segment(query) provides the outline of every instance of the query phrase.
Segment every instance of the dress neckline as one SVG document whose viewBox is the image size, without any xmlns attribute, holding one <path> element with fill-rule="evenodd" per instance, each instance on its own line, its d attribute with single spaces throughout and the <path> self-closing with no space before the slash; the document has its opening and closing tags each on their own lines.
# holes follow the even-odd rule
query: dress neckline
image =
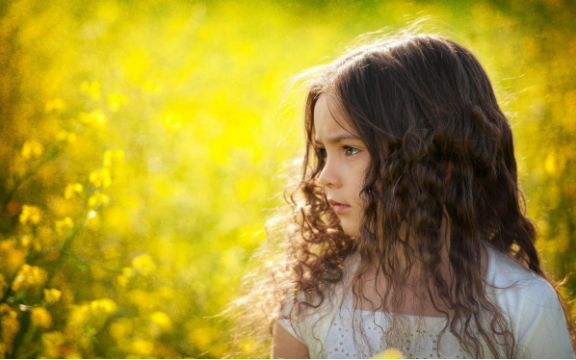
<svg viewBox="0 0 576 360">
<path fill-rule="evenodd" d="M 352 294 L 351 287 L 348 292 L 345 296 L 342 306 L 346 309 L 358 312 L 365 313 L 370 313 L 379 314 L 376 316 L 381 316 L 394 314 L 396 316 L 400 316 L 413 319 L 420 318 L 432 321 L 444 320 L 447 319 L 443 316 L 438 316 L 420 315 L 400 313 L 392 313 L 384 311 L 376 311 L 365 309 L 358 309 L 353 306 Z M 494 252 L 498 250 L 488 243 L 484 243 L 486 252 L 487 261 L 486 262 L 486 269 L 484 281 L 488 282 L 493 278 L 494 274 Z M 360 260 L 359 255 L 356 260 L 357 265 Z"/>
</svg>

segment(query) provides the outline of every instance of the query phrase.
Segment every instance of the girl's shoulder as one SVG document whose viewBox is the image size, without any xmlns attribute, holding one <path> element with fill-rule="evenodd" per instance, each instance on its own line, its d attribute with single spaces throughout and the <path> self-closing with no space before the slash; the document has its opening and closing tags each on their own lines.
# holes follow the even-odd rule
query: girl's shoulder
<svg viewBox="0 0 576 360">
<path fill-rule="evenodd" d="M 488 289 L 493 288 L 500 291 L 500 295 L 512 295 L 527 296 L 533 300 L 537 300 L 537 298 L 548 298 L 552 296 L 557 298 L 556 292 L 550 283 L 543 277 L 535 273 L 521 264 L 516 260 L 491 245 L 487 244 L 486 246 L 488 257 L 488 263 L 486 277 L 486 284 Z"/>
<path fill-rule="evenodd" d="M 574 354 L 563 309 L 558 296 L 552 285 L 543 277 L 531 271 L 514 259 L 498 250 L 488 245 L 487 295 L 492 296 L 494 301 L 500 306 L 511 323 L 512 328 L 519 350 L 523 353 L 522 357 L 543 358 L 573 358 Z"/>
<path fill-rule="evenodd" d="M 322 358 L 323 342 L 328 332 L 333 319 L 341 306 L 348 283 L 354 274 L 357 267 L 360 261 L 360 254 L 354 253 L 345 258 L 343 264 L 343 272 L 344 276 L 342 281 L 333 285 L 329 288 L 322 288 L 324 296 L 320 302 L 315 298 L 307 298 L 305 294 L 301 292 L 295 293 L 295 297 L 283 305 L 278 323 L 297 339 L 308 347 L 311 358 Z M 311 304 L 311 306 L 306 306 L 299 308 L 300 312 L 296 315 L 292 314 L 292 309 L 295 305 L 295 301 Z"/>
<path fill-rule="evenodd" d="M 558 296 L 552 285 L 543 277 L 526 268 L 516 260 L 488 244 L 488 269 L 486 279 L 486 290 L 488 296 L 493 296 L 494 300 L 504 311 L 515 326 L 520 337 L 531 327 L 536 325 L 540 316 L 552 317 L 562 321 L 564 317 L 562 307 Z"/>
</svg>

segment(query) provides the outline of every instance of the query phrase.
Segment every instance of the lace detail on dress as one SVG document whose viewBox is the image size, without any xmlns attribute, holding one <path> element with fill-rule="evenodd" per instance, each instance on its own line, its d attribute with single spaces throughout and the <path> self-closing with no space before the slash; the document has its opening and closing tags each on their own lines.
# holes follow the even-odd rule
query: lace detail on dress
<svg viewBox="0 0 576 360">
<path fill-rule="evenodd" d="M 444 326 L 445 322 L 443 318 L 426 317 L 422 318 L 422 326 L 417 325 L 417 317 L 411 316 L 403 316 L 411 326 L 402 336 L 398 337 L 399 341 L 391 346 L 387 344 L 384 332 L 386 328 L 386 318 L 384 314 L 379 312 L 373 313 L 355 309 L 350 312 L 344 310 L 336 315 L 328 333 L 324 347 L 325 358 L 370 358 L 389 347 L 393 347 L 399 350 L 408 358 L 420 358 L 424 359 L 437 358 L 468 358 L 468 354 L 461 348 L 457 339 L 447 331 L 442 335 L 440 352 L 438 349 L 438 335 Z M 369 341 L 369 347 L 366 343 L 359 330 L 354 334 L 351 325 L 353 323 L 360 323 Z M 352 320 L 350 316 L 353 311 L 356 319 Z M 360 344 L 357 350 L 355 341 Z"/>
</svg>

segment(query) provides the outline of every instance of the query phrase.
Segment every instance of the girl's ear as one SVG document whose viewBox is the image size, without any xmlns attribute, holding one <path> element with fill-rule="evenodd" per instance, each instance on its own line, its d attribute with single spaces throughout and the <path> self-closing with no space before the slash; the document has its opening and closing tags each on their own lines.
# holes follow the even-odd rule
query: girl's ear
<svg viewBox="0 0 576 360">
<path fill-rule="evenodd" d="M 450 162 L 448 162 L 448 166 L 445 175 L 445 183 L 446 183 L 450 180 L 451 176 L 452 168 L 452 163 Z"/>
</svg>

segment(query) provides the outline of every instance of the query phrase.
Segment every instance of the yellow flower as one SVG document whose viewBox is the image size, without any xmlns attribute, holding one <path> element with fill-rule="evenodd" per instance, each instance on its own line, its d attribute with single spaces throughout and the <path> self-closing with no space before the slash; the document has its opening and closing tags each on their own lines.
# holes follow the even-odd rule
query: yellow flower
<svg viewBox="0 0 576 360">
<path fill-rule="evenodd" d="M 97 81 L 89 82 L 85 81 L 81 83 L 81 88 L 80 86 L 81 91 L 85 93 L 89 96 L 94 100 L 99 100 L 101 95 L 100 90 L 100 83 Z"/>
<path fill-rule="evenodd" d="M 0 304 L 0 311 L 1 343 L 3 343 L 7 346 L 5 351 L 10 352 L 12 351 L 12 346 L 14 339 L 20 328 L 20 324 L 18 320 L 16 311 L 12 310 L 8 304 L 2 303 L 4 304 Z"/>
<path fill-rule="evenodd" d="M 38 142 L 31 140 L 25 142 L 22 148 L 22 153 L 21 151 L 22 156 L 25 160 L 33 158 L 37 158 L 41 156 L 43 154 L 44 150 L 43 145 Z"/>
<path fill-rule="evenodd" d="M 94 315 L 109 315 L 115 312 L 117 308 L 117 306 L 115 302 L 109 299 L 105 298 L 103 299 L 95 300 L 91 302 L 90 303 L 90 309 Z"/>
<path fill-rule="evenodd" d="M 67 331 L 73 330 L 73 332 L 78 331 L 82 328 L 83 324 L 87 323 L 90 319 L 90 309 L 89 305 L 84 304 L 82 305 L 76 305 L 72 306 L 71 310 L 70 310 L 67 322 Z"/>
<path fill-rule="evenodd" d="M 96 127 L 101 127 L 105 125 L 107 121 L 107 118 L 103 111 L 99 109 L 98 109 L 88 113 L 81 113 L 80 116 L 80 120 L 84 123 L 88 125 L 92 125 Z"/>
<path fill-rule="evenodd" d="M 59 301 L 61 296 L 61 291 L 51 288 L 53 289 L 44 289 L 44 297 L 47 303 L 49 304 L 53 304 Z"/>
<path fill-rule="evenodd" d="M 547 172 L 551 174 L 555 173 L 557 168 L 556 164 L 556 160 L 554 155 L 555 154 L 551 153 L 547 155 L 545 162 L 545 168 Z"/>
<path fill-rule="evenodd" d="M 56 98 L 47 102 L 45 106 L 45 110 L 47 113 L 54 112 L 58 112 L 62 111 L 65 107 L 64 101 L 60 98 Z"/>
<path fill-rule="evenodd" d="M 172 329 L 172 322 L 169 316 L 163 312 L 158 311 L 151 314 L 151 317 L 152 323 L 156 325 L 161 329 L 165 331 L 168 331 Z"/>
<path fill-rule="evenodd" d="M 74 224 L 73 220 L 69 217 L 66 217 L 62 220 L 58 220 L 55 222 L 55 226 L 58 233 L 59 234 L 61 235 L 70 230 L 73 228 Z"/>
<path fill-rule="evenodd" d="M 72 133 L 62 130 L 56 135 L 56 137 L 58 141 L 62 141 L 70 143 L 74 142 L 76 139 L 76 135 L 73 133 Z"/>
<path fill-rule="evenodd" d="M 78 183 L 73 183 L 75 184 L 68 184 L 65 189 L 65 199 L 69 200 L 75 197 L 80 197 L 83 192 L 84 189 L 82 184 Z"/>
<path fill-rule="evenodd" d="M 97 187 L 101 187 L 105 188 L 109 186 L 111 184 L 111 180 L 110 171 L 108 168 L 103 168 L 102 170 L 96 171 L 91 172 L 89 176 L 89 181 Z"/>
<path fill-rule="evenodd" d="M 151 354 L 154 347 L 152 343 L 148 341 L 140 339 L 136 339 L 138 340 L 135 340 L 132 346 L 133 346 L 133 351 L 137 354 L 141 356 L 143 358 L 149 358 Z"/>
<path fill-rule="evenodd" d="M 38 207 L 29 205 L 23 205 L 22 208 L 21 215 L 20 213 L 19 219 L 20 223 L 24 224 L 24 225 L 29 223 L 32 224 L 36 225 L 40 222 L 42 217 L 42 213 L 40 209 Z"/>
<path fill-rule="evenodd" d="M 12 290 L 17 291 L 21 289 L 25 289 L 43 284 L 47 278 L 47 272 L 43 269 L 35 266 L 31 266 L 28 264 L 24 264 L 20 269 L 17 274 L 12 284 Z"/>
<path fill-rule="evenodd" d="M 209 348 L 214 341 L 218 336 L 213 328 L 200 326 L 192 330 L 188 335 L 189 340 L 191 341 L 201 348 Z"/>
<path fill-rule="evenodd" d="M 105 194 L 98 192 L 97 192 L 89 198 L 88 203 L 91 208 L 93 208 L 97 207 L 101 205 L 107 205 L 109 202 L 109 197 Z"/>
<path fill-rule="evenodd" d="M 115 112 L 117 111 L 124 105 L 128 102 L 128 99 L 126 95 L 120 94 L 110 94 L 108 97 L 108 104 L 111 111 Z"/>
<path fill-rule="evenodd" d="M 399 350 L 395 348 L 389 348 L 373 356 L 372 359 L 405 359 L 405 357 L 403 353 Z"/>
<path fill-rule="evenodd" d="M 122 318 L 110 325 L 110 333 L 113 337 L 117 339 L 121 339 L 125 338 L 130 334 L 131 334 L 133 330 L 133 326 L 130 320 L 123 318 Z"/>
<path fill-rule="evenodd" d="M 61 358 L 60 347 L 64 344 L 65 340 L 64 335 L 60 332 L 55 331 L 51 332 L 45 333 L 42 336 L 42 349 L 43 355 L 47 358 Z"/>
<path fill-rule="evenodd" d="M 109 167 L 112 165 L 112 161 L 122 161 L 124 158 L 124 152 L 121 150 L 111 151 L 109 150 L 104 153 L 103 162 L 104 167 Z"/>
<path fill-rule="evenodd" d="M 17 245 L 16 239 L 9 239 L 11 238 L 0 241 L 0 262 L 3 272 L 11 274 L 19 269 L 26 256 L 25 249 Z"/>
<path fill-rule="evenodd" d="M 50 314 L 46 309 L 40 307 L 36 307 L 32 309 L 31 314 L 31 320 L 33 324 L 37 327 L 41 328 L 46 329 L 50 328 L 52 325 L 52 318 Z"/>
<path fill-rule="evenodd" d="M 32 242 L 32 238 L 28 235 L 24 235 L 21 239 L 21 245 L 25 248 L 27 248 Z"/>
<path fill-rule="evenodd" d="M 136 270 L 141 274 L 144 275 L 148 275 L 155 271 L 156 267 L 156 266 L 151 256 L 147 254 L 143 254 L 136 257 L 132 260 L 132 267 Z"/>
</svg>

